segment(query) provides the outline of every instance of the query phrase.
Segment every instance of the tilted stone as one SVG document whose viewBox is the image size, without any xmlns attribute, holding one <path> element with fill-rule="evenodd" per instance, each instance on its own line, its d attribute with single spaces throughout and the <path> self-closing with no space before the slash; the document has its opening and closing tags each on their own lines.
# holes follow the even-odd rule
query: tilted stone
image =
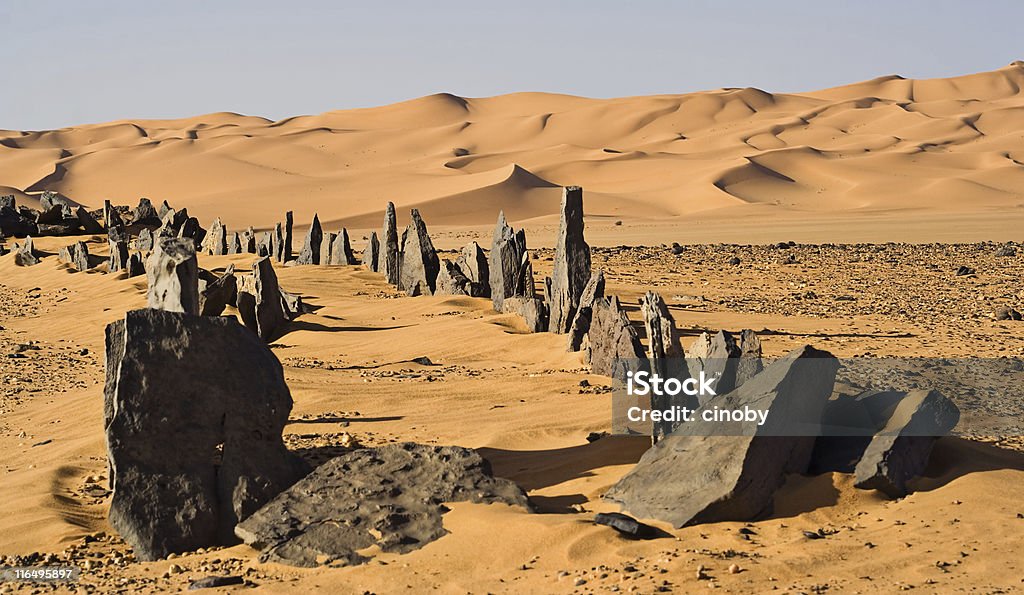
<svg viewBox="0 0 1024 595">
<path fill-rule="evenodd" d="M 159 240 L 156 245 L 146 264 L 148 286 L 147 299 L 149 308 L 192 314 L 199 314 L 198 281 L 198 270 L 195 246 L 190 240 L 177 238 Z"/>
<path fill-rule="evenodd" d="M 375 230 L 370 236 L 366 247 L 362 256 L 362 263 L 364 267 L 373 272 L 379 271 L 379 258 L 380 246 L 378 237 Z"/>
<path fill-rule="evenodd" d="M 593 373 L 618 378 L 625 378 L 626 372 L 650 367 L 639 338 L 622 309 L 617 298 L 612 296 L 597 299 L 592 307 L 591 323 L 586 338 L 583 343 L 584 361 L 589 364 Z"/>
<path fill-rule="evenodd" d="M 203 243 L 208 232 L 200 226 L 198 219 L 194 217 L 188 217 L 183 223 L 177 237 L 191 239 L 194 246 L 198 249 Z"/>
<path fill-rule="evenodd" d="M 206 249 L 210 255 L 226 255 L 228 252 L 227 235 L 227 231 L 219 217 L 212 223 L 206 239 Z"/>
<path fill-rule="evenodd" d="M 237 280 L 234 271 L 234 265 L 230 264 L 225 271 L 224 274 L 200 288 L 199 299 L 200 314 L 204 316 L 218 316 L 222 314 L 227 305 L 236 303 Z"/>
<path fill-rule="evenodd" d="M 173 211 L 172 207 L 169 204 L 166 200 L 163 200 L 159 208 L 158 215 L 162 220 L 168 212 Z"/>
<path fill-rule="evenodd" d="M 597 269 L 591 273 L 591 276 L 581 296 L 579 306 L 568 333 L 568 351 L 573 352 L 580 351 L 585 337 L 589 330 L 592 316 L 593 304 L 599 299 L 604 297 L 605 281 L 603 270 Z"/>
<path fill-rule="evenodd" d="M 806 346 L 795 350 L 734 391 L 714 397 L 697 412 L 695 420 L 683 423 L 674 434 L 665 437 L 644 454 L 636 466 L 605 494 L 606 499 L 620 503 L 625 511 L 638 517 L 656 519 L 678 526 L 725 521 L 749 521 L 771 512 L 775 492 L 784 482 L 787 474 L 806 472 L 815 440 L 814 436 L 790 436 L 785 429 L 796 423 L 816 424 L 820 422 L 822 410 L 832 392 L 839 363 L 831 354 Z M 769 412 L 763 426 L 756 422 L 701 422 L 701 411 L 715 408 L 736 410 L 746 407 Z"/>
<path fill-rule="evenodd" d="M 475 297 L 490 297 L 490 280 L 488 258 L 481 247 L 474 241 L 463 247 L 458 258 L 455 263 L 459 269 L 473 284 L 471 291 L 468 295 Z"/>
<path fill-rule="evenodd" d="M 151 231 L 147 228 L 143 228 L 139 233 L 137 241 L 137 246 L 140 251 L 149 251 L 153 249 L 155 241 L 155 239 Z"/>
<path fill-rule="evenodd" d="M 583 189 L 577 186 L 564 187 L 560 211 L 560 222 L 558 235 L 556 239 L 553 269 L 547 297 L 551 313 L 549 330 L 554 333 L 563 334 L 569 330 L 578 308 L 581 296 L 591 274 L 591 257 L 590 248 L 584 239 L 583 202 Z"/>
<path fill-rule="evenodd" d="M 429 236 L 426 226 L 421 217 L 418 209 L 411 209 L 411 220 L 406 232 L 400 268 L 400 283 L 398 288 L 411 296 L 422 295 L 432 295 L 436 289 L 436 281 L 440 266 L 439 259 Z"/>
<path fill-rule="evenodd" d="M 297 259 L 297 264 L 302 265 L 316 265 L 320 264 L 321 256 L 320 251 L 323 238 L 323 231 L 318 216 L 314 213 L 314 217 L 305 237 L 304 243 Z"/>
<path fill-rule="evenodd" d="M 125 318 L 108 325 L 106 332 L 106 382 L 104 404 L 105 430 L 113 491 L 108 519 L 140 560 L 152 560 L 183 552 L 235 542 L 234 527 L 298 479 L 305 469 L 288 454 L 281 437 L 293 403 L 280 364 L 271 351 L 232 318 L 191 316 L 187 314 L 148 309 L 128 312 Z"/>
<path fill-rule="evenodd" d="M 31 236 L 28 236 L 19 243 L 15 243 L 14 258 L 16 266 L 33 266 L 39 264 L 39 257 L 34 248 L 34 243 Z"/>
<path fill-rule="evenodd" d="M 503 300 L 502 306 L 503 308 L 503 313 L 513 313 L 522 317 L 527 328 L 531 332 L 537 333 L 546 331 L 548 327 L 548 322 L 549 312 L 546 304 L 542 299 L 536 298 L 529 298 L 521 296 L 512 296 Z"/>
<path fill-rule="evenodd" d="M 531 510 L 523 489 L 510 481 L 493 477 L 489 463 L 473 450 L 454 446 L 436 446 L 402 443 L 356 450 L 327 462 L 238 525 L 235 532 L 244 542 L 261 551 L 260 560 L 302 567 L 349 565 L 365 562 L 368 548 L 388 553 L 406 553 L 420 548 L 444 535 L 442 516 L 448 509 L 443 502 L 505 503 Z"/>
<path fill-rule="evenodd" d="M 76 215 L 84 232 L 88 234 L 96 234 L 103 233 L 104 229 L 90 213 L 83 207 L 80 206 L 76 210 Z"/>
<path fill-rule="evenodd" d="M 269 342 L 280 335 L 290 317 L 270 257 L 264 257 L 254 263 L 252 275 L 243 279 L 238 290 L 236 304 L 244 324 L 263 340 Z"/>
<path fill-rule="evenodd" d="M 399 248 L 395 208 L 393 202 L 388 202 L 386 209 L 382 233 L 380 239 L 381 244 L 378 265 L 379 270 L 385 277 L 388 282 L 398 287 L 400 279 Z"/>
</svg>

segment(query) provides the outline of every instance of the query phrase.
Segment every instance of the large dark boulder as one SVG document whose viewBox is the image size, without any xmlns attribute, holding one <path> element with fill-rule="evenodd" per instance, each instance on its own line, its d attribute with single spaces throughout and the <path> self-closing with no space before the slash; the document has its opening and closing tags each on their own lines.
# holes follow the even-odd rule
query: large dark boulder
<svg viewBox="0 0 1024 595">
<path fill-rule="evenodd" d="M 0 206 L 0 233 L 6 236 L 23 237 L 38 235 L 38 226 L 34 218 L 26 216 L 12 206 Z M 12 200 L 8 204 L 14 205 L 12 196 Z"/>
<path fill-rule="evenodd" d="M 199 314 L 198 280 L 198 269 L 195 246 L 191 240 L 179 238 L 171 238 L 158 241 L 146 265 L 148 286 L 147 297 L 149 308 L 193 314 Z"/>
<path fill-rule="evenodd" d="M 80 206 L 76 209 L 75 214 L 83 231 L 87 234 L 99 234 L 105 232 L 103 227 L 84 207 Z"/>
<path fill-rule="evenodd" d="M 128 312 L 123 319 L 108 325 L 106 332 L 106 377 L 104 419 L 113 494 L 108 519 L 141 560 L 152 560 L 176 553 L 235 542 L 234 527 L 299 478 L 304 470 L 289 454 L 280 438 L 293 404 L 279 361 L 261 341 L 230 317 L 197 317 L 189 314 L 149 309 Z"/>
<path fill-rule="evenodd" d="M 636 466 L 605 494 L 604 498 L 620 503 L 625 511 L 637 516 L 671 523 L 676 527 L 711 522 L 752 520 L 771 512 L 775 492 L 784 482 L 787 474 L 806 472 L 816 440 L 813 430 L 819 427 L 824 406 L 832 392 L 839 363 L 831 354 L 806 346 L 790 353 L 732 392 L 713 397 L 697 412 L 695 420 L 683 423 L 673 434 L 665 437 L 644 454 Z M 756 421 L 728 422 L 700 421 L 703 410 L 741 409 L 745 406 L 768 413 L 762 426 Z"/>
<path fill-rule="evenodd" d="M 583 188 L 576 186 L 564 187 L 560 211 L 560 223 L 555 245 L 555 251 L 552 276 L 547 286 L 547 299 L 550 309 L 549 331 L 554 333 L 563 334 L 569 331 L 579 305 L 584 289 L 590 278 L 591 272 L 591 257 L 590 248 L 584 239 L 583 202 Z"/>
<path fill-rule="evenodd" d="M 436 289 L 436 281 L 440 266 L 438 257 L 418 209 L 412 209 L 410 223 L 406 231 L 400 267 L 400 282 L 398 288 L 411 296 L 422 295 L 432 295 Z"/>
<path fill-rule="evenodd" d="M 473 450 L 455 446 L 440 446 L 400 443 L 358 450 L 338 457 L 324 464 L 237 526 L 236 533 L 244 542 L 260 550 L 260 560 L 303 567 L 349 565 L 365 562 L 368 548 L 374 546 L 384 553 L 406 553 L 420 548 L 444 535 L 442 516 L 447 511 L 446 502 L 504 503 L 530 509 L 524 490 L 510 481 L 493 477 L 488 462 Z"/>
</svg>

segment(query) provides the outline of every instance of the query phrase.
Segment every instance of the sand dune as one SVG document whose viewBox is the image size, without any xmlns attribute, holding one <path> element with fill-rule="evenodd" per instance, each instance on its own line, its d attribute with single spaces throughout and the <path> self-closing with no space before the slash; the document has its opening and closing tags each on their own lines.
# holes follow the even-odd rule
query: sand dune
<svg viewBox="0 0 1024 595">
<path fill-rule="evenodd" d="M 902 218 L 909 228 L 968 211 L 991 218 L 994 236 L 1008 232 L 1007 221 L 1023 218 L 1024 156 L 1024 63 L 1016 62 L 1002 69 L 946 79 L 914 80 L 891 76 L 804 94 L 775 94 L 752 88 L 726 89 L 679 95 L 594 99 L 543 93 L 521 93 L 481 99 L 438 94 L 382 107 L 329 112 L 273 122 L 260 117 L 218 113 L 175 120 L 134 120 L 33 132 L 0 131 L 0 184 L 30 193 L 53 189 L 95 208 L 105 199 L 132 204 L 142 195 L 188 207 L 205 220 L 219 215 L 234 226 L 266 227 L 278 220 L 285 201 L 303 223 L 318 211 L 321 220 L 357 228 L 377 227 L 380 210 L 391 199 L 402 209 L 418 206 L 428 221 L 440 225 L 491 225 L 496 204 L 505 206 L 511 219 L 521 221 L 551 216 L 558 205 L 554 185 L 582 184 L 588 191 L 588 214 L 676 227 L 694 221 L 723 224 L 769 211 L 778 224 L 801 221 L 809 214 L 835 221 L 860 217 Z"/>
</svg>

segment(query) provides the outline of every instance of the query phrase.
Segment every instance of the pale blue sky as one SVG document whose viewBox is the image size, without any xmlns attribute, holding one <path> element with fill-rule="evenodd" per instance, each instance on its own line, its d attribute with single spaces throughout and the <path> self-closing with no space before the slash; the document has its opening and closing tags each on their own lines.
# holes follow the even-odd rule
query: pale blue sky
<svg viewBox="0 0 1024 595">
<path fill-rule="evenodd" d="M 924 0 L 882 1 L 778 0 L 758 2 L 680 1 L 531 0 L 438 2 L 367 1 L 359 3 L 315 1 L 94 1 L 0 0 L 0 129 L 40 129 L 116 119 L 179 117 L 217 111 L 233 111 L 273 118 L 384 104 L 442 91 L 474 97 L 521 91 L 550 91 L 597 97 L 684 92 L 735 85 L 787 92 L 816 89 L 894 73 L 917 78 L 947 76 L 998 68 L 1024 56 L 1024 2 L 1011 0 L 970 1 Z"/>
</svg>

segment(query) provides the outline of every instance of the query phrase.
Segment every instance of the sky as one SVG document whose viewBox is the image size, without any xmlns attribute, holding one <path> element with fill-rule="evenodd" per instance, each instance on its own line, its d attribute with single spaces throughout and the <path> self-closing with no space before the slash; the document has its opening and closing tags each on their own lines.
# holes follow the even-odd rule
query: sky
<svg viewBox="0 0 1024 595">
<path fill-rule="evenodd" d="M 895 73 L 914 78 L 944 77 L 999 68 L 1024 57 L 1020 23 L 1024 21 L 1024 1 L 873 0 L 669 1 L 586 0 L 362 1 L 179 0 L 167 2 L 89 0 L 0 0 L 0 129 L 37 130 L 122 119 L 173 118 L 226 110 L 276 119 L 331 110 L 382 105 L 441 91 L 474 98 L 521 91 L 544 91 L 596 97 L 678 93 L 725 87 L 753 86 L 772 92 L 808 91 Z"/>
</svg>

